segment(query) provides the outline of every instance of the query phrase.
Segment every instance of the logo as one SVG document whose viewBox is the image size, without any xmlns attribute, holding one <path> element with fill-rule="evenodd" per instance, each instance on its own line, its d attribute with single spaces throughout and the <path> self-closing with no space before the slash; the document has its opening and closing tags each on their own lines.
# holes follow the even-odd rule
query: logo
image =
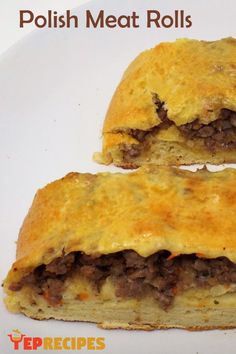
<svg viewBox="0 0 236 354">
<path fill-rule="evenodd" d="M 32 337 L 22 333 L 17 328 L 8 334 L 11 343 L 13 343 L 13 350 L 36 350 L 40 349 L 49 350 L 84 350 L 82 349 L 91 350 L 104 350 L 106 346 L 104 337 Z"/>
</svg>

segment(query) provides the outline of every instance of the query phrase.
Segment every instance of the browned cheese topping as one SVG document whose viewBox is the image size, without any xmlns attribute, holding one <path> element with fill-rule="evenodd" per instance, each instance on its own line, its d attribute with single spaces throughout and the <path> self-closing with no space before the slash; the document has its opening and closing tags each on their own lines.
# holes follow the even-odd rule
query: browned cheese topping
<svg viewBox="0 0 236 354">
<path fill-rule="evenodd" d="M 13 291 L 19 291 L 25 286 L 33 287 L 38 294 L 44 296 L 49 303 L 54 306 L 62 304 L 63 300 L 62 296 L 64 289 L 64 283 L 66 279 L 76 272 L 85 278 L 90 281 L 96 292 L 99 292 L 104 281 L 109 276 L 115 287 L 115 293 L 117 297 L 124 298 L 134 298 L 138 299 L 150 294 L 159 304 L 163 309 L 167 310 L 173 303 L 175 296 L 191 288 L 208 288 L 220 284 L 229 285 L 236 282 L 236 265 L 224 257 L 213 259 L 198 258 L 195 254 L 187 255 L 180 255 L 172 258 L 169 251 L 160 251 L 148 257 L 143 257 L 132 251 L 125 251 L 94 258 L 79 252 L 74 252 L 56 259 L 47 265 L 42 265 L 38 267 L 30 274 L 24 277 L 20 282 L 11 284 L 9 289 Z"/>
</svg>

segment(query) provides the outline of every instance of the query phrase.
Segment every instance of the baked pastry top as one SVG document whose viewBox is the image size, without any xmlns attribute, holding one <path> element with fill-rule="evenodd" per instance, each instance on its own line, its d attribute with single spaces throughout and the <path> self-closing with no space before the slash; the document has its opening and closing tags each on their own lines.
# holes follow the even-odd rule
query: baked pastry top
<svg viewBox="0 0 236 354">
<path fill-rule="evenodd" d="M 18 280 L 22 274 L 43 263 L 48 263 L 57 257 L 72 251 L 81 251 L 89 255 L 107 254 L 130 249 L 145 257 L 163 249 L 175 254 L 183 254 L 200 253 L 209 258 L 224 256 L 236 263 L 236 237 L 235 233 L 236 223 L 235 183 L 236 173 L 233 169 L 212 173 L 206 170 L 201 170 L 196 173 L 171 168 L 160 168 L 151 166 L 130 174 L 111 173 L 88 174 L 72 173 L 60 180 L 53 182 L 37 192 L 32 205 L 20 231 L 17 247 L 17 259 L 9 275 L 12 280 Z"/>
<path fill-rule="evenodd" d="M 4 282 L 4 288 L 7 296 L 5 301 L 9 310 L 15 312 L 22 312 L 31 317 L 40 319 L 49 318 L 98 322 L 104 327 L 114 328 L 156 328 L 179 327 L 199 329 L 205 328 L 236 327 L 236 238 L 235 234 L 236 222 L 235 183 L 236 171 L 232 169 L 212 173 L 204 169 L 195 173 L 174 168 L 150 166 L 129 174 L 111 173 L 88 174 L 72 173 L 38 191 L 22 226 L 17 244 L 17 258 Z M 221 305 L 217 307 L 219 300 Z"/>
<path fill-rule="evenodd" d="M 146 163 L 171 164 L 185 164 L 203 162 L 221 163 L 235 161 L 236 133 L 236 38 L 227 38 L 211 42 L 186 39 L 180 39 L 172 43 L 162 43 L 153 48 L 142 53 L 132 62 L 126 71 L 111 101 L 105 120 L 103 130 L 103 154 L 95 155 L 95 159 L 99 162 L 108 164 L 112 162 L 123 167 L 136 167 Z M 191 155 L 191 149 L 195 151 L 195 155 Z M 140 149 L 140 145 L 146 146 Z M 170 150 L 176 150 L 175 154 Z"/>
</svg>

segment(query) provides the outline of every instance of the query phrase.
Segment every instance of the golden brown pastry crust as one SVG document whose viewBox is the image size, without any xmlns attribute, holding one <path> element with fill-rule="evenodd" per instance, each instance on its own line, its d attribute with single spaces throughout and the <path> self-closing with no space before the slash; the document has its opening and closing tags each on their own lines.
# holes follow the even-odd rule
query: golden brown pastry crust
<svg viewBox="0 0 236 354">
<path fill-rule="evenodd" d="M 40 319 L 51 318 L 69 320 L 89 321 L 98 323 L 104 328 L 142 329 L 146 330 L 175 327 L 195 330 L 217 328 L 230 328 L 236 326 L 235 316 L 236 312 L 235 293 L 232 288 L 226 288 L 217 295 L 206 292 L 204 300 L 200 289 L 193 294 L 200 294 L 196 299 L 186 293 L 176 298 L 174 306 L 166 314 L 153 299 L 130 300 L 116 299 L 114 290 L 104 290 L 99 294 L 93 291 L 90 285 L 82 282 L 81 278 L 68 278 L 62 306 L 48 306 L 47 300 L 29 287 L 24 287 L 19 291 L 11 291 L 8 286 L 17 281 L 40 265 L 49 263 L 56 258 L 74 251 L 82 251 L 90 255 L 108 254 L 128 249 L 134 250 L 143 256 L 148 256 L 160 250 L 166 249 L 175 255 L 197 253 L 199 257 L 215 258 L 223 255 L 236 263 L 236 239 L 235 235 L 236 223 L 236 195 L 235 186 L 236 170 L 228 169 L 221 172 L 211 173 L 204 169 L 195 173 L 172 168 L 161 168 L 150 166 L 128 174 L 119 174 L 102 173 L 95 175 L 89 174 L 71 173 L 65 177 L 50 184 L 38 191 L 21 229 L 17 245 L 17 259 L 9 272 L 4 284 L 4 288 L 7 295 L 5 302 L 10 311 L 23 313 L 30 317 Z M 78 301 L 76 295 L 85 288 L 89 295 L 88 301 Z M 221 308 L 214 304 L 214 296 L 220 296 Z"/>
<path fill-rule="evenodd" d="M 113 161 L 115 165 L 126 167 L 133 164 L 124 160 L 118 155 L 120 144 L 130 144 L 130 137 L 128 136 L 130 129 L 135 129 L 147 131 L 160 125 L 161 121 L 156 112 L 156 108 L 152 101 L 152 94 L 156 92 L 161 102 L 165 103 L 165 108 L 168 113 L 168 118 L 177 126 L 192 122 L 197 119 L 203 124 L 208 124 L 218 118 L 221 108 L 236 111 L 236 39 L 230 38 L 210 42 L 186 39 L 180 39 L 172 43 L 162 43 L 153 48 L 142 53 L 130 64 L 114 94 L 105 119 L 103 130 L 103 154 L 94 156 L 97 162 L 108 164 Z M 218 163 L 235 161 L 235 151 L 222 151 L 223 159 L 220 154 L 209 151 L 207 156 L 206 148 L 201 149 L 197 146 L 192 147 L 197 151 L 197 158 L 190 157 L 183 147 L 183 150 L 180 143 L 181 156 L 175 158 L 174 165 L 184 164 L 197 163 Z M 133 162 L 136 167 L 145 164 L 151 163 L 168 165 L 168 153 L 169 142 L 165 142 L 166 148 L 160 157 L 152 157 L 150 150 L 148 158 L 139 157 L 137 163 Z M 123 134 L 122 142 L 115 136 Z"/>
<path fill-rule="evenodd" d="M 155 47 L 140 54 L 130 65 L 126 71 L 113 97 L 105 120 L 103 132 L 113 132 L 130 128 L 148 130 L 159 123 L 152 100 L 152 93 L 157 93 L 161 101 L 165 103 L 168 112 L 168 116 L 177 126 L 188 123 L 198 118 L 205 124 L 216 119 L 221 108 L 225 108 L 236 111 L 236 38 L 226 38 L 212 42 L 184 39 L 179 39 L 174 42 L 161 43 Z"/>
<path fill-rule="evenodd" d="M 22 276 L 41 264 L 47 264 L 56 258 L 73 251 L 82 251 L 90 255 L 96 255 L 112 253 L 127 249 L 131 249 L 145 257 L 164 249 L 176 254 L 184 254 L 199 253 L 209 258 L 224 256 L 236 263 L 236 217 L 236 196 L 235 185 L 236 171 L 232 169 L 211 173 L 204 169 L 195 173 L 172 168 L 161 168 L 150 166 L 129 174 L 120 174 L 100 173 L 96 175 L 88 174 L 72 173 L 60 180 L 53 182 L 37 192 L 32 205 L 20 231 L 17 247 L 17 259 L 8 275 L 6 283 L 19 280 Z"/>
</svg>

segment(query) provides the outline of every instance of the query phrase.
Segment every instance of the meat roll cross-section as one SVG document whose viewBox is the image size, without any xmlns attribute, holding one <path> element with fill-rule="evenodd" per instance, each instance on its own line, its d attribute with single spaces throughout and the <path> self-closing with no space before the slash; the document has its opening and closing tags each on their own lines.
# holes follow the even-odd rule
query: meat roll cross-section
<svg viewBox="0 0 236 354">
<path fill-rule="evenodd" d="M 21 312 L 30 317 L 38 319 L 47 319 L 52 318 L 73 321 L 86 321 L 95 322 L 105 328 L 136 328 L 147 329 L 178 327 L 192 329 L 231 328 L 236 326 L 236 249 L 235 186 L 236 170 L 229 169 L 219 172 L 211 173 L 204 169 L 195 173 L 166 167 L 159 168 L 151 165 L 128 174 L 113 173 L 87 174 L 72 173 L 38 191 L 21 229 L 17 245 L 17 258 L 4 282 L 6 307 L 13 312 Z"/>
<path fill-rule="evenodd" d="M 236 162 L 236 38 L 227 38 L 211 42 L 185 39 L 180 39 L 172 43 L 161 43 L 154 48 L 141 53 L 130 65 L 126 71 L 111 101 L 103 127 L 103 148 L 102 153 L 97 153 L 93 156 L 97 162 L 108 164 L 112 163 L 123 168 L 136 168 L 144 164 L 175 165 L 198 163 L 210 163 L 219 164 L 227 162 Z"/>
</svg>

